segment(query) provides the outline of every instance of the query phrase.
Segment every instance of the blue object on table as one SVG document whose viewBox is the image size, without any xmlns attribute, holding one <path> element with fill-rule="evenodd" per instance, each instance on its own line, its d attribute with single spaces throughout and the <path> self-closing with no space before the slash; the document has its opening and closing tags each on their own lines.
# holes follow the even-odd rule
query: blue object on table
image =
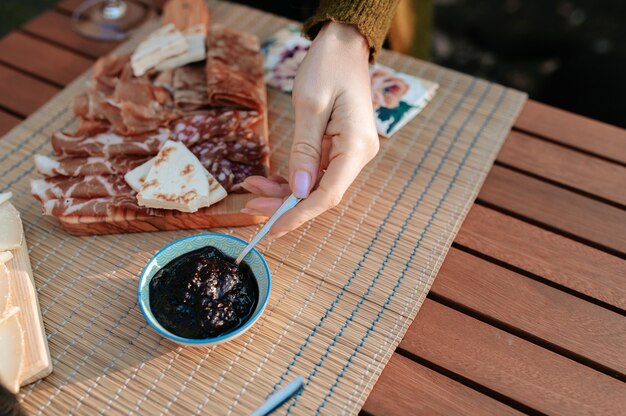
<svg viewBox="0 0 626 416">
<path fill-rule="evenodd" d="M 286 385 L 284 388 L 269 396 L 267 400 L 256 410 L 250 416 L 265 416 L 270 414 L 302 389 L 303 385 L 303 378 L 299 375 L 298 377 Z"/>
</svg>

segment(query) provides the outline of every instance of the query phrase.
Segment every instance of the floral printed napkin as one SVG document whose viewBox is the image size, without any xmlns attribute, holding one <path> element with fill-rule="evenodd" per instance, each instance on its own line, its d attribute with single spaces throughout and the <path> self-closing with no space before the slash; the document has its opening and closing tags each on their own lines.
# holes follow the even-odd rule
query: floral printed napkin
<svg viewBox="0 0 626 416">
<path fill-rule="evenodd" d="M 370 72 L 372 84 L 372 98 L 375 111 L 378 133 L 383 136 L 390 137 L 419 113 L 433 97 L 438 87 L 437 83 L 396 71 L 382 65 L 375 64 L 370 67 Z M 288 93 L 292 90 L 294 78 L 299 65 L 302 61 L 310 45 L 310 41 L 303 37 L 299 26 L 289 25 L 276 33 L 261 45 L 261 50 L 265 57 L 265 80 L 267 84 Z"/>
</svg>

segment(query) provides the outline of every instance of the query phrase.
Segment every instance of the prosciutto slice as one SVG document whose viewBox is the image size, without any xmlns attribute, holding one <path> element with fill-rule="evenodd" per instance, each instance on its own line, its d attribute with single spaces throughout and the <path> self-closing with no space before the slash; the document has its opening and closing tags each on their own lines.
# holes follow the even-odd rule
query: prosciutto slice
<svg viewBox="0 0 626 416">
<path fill-rule="evenodd" d="M 220 25 L 214 25 L 207 37 L 207 47 L 206 70 L 208 104 L 215 107 L 228 106 L 262 111 L 266 106 L 266 94 L 263 77 L 263 59 L 259 49 L 260 48 L 258 38 L 250 34 L 235 31 Z"/>
<path fill-rule="evenodd" d="M 80 136 L 75 136 L 59 132 L 52 134 L 51 145 L 58 156 L 78 156 L 82 157 L 91 156 L 103 156 L 108 158 L 121 155 L 136 156 L 144 156 L 157 154 L 160 148 L 169 137 L 170 133 L 168 129 L 159 129 L 158 131 L 148 134 L 132 136 L 123 136 L 111 131 L 100 133 L 90 137 Z"/>
<path fill-rule="evenodd" d="M 125 181 L 123 175 L 105 175 L 95 176 L 74 177 L 59 177 L 31 180 L 31 191 L 34 197 L 40 201 L 44 202 L 51 199 L 72 198 L 90 198 L 133 194 L 132 190 Z"/>
<path fill-rule="evenodd" d="M 116 196 L 112 197 L 108 197 L 89 199 L 78 199 L 74 198 L 56 199 L 49 200 L 42 204 L 42 210 L 44 215 L 51 215 L 57 217 L 71 217 L 75 216 L 88 217 L 110 217 L 114 213 L 116 209 L 123 209 L 153 216 L 162 216 L 165 212 L 161 210 L 142 207 L 138 205 L 134 196 Z"/>
<path fill-rule="evenodd" d="M 72 177 L 77 176 L 100 175 L 115 175 L 123 174 L 131 170 L 147 161 L 150 157 L 130 157 L 118 156 L 109 158 L 98 156 L 55 159 L 44 155 L 35 155 L 34 159 L 37 172 L 46 177 L 63 176 L 68 176 Z"/>
</svg>

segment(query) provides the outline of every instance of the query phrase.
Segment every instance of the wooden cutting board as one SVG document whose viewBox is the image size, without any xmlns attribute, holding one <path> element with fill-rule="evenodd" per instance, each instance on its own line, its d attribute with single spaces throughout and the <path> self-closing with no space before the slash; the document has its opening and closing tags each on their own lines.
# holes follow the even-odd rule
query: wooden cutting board
<svg viewBox="0 0 626 416">
<path fill-rule="evenodd" d="M 20 308 L 18 315 L 24 335 L 24 357 L 21 386 L 29 384 L 52 373 L 52 363 L 44 327 L 40 311 L 39 304 L 27 248 L 26 238 L 24 238 L 21 246 L 17 249 L 11 251 L 13 258 L 6 263 L 11 281 L 11 300 L 13 305 Z M 3 361 L 8 357 L 0 357 Z"/>
</svg>

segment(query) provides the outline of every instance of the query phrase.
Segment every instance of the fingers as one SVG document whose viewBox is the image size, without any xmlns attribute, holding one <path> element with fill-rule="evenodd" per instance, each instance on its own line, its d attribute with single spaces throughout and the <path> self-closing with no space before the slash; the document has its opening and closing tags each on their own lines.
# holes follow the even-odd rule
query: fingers
<svg viewBox="0 0 626 416">
<path fill-rule="evenodd" d="M 283 198 L 260 197 L 251 200 L 247 202 L 246 207 L 239 212 L 246 214 L 260 216 L 265 216 L 270 217 L 280 206 L 283 202 Z"/>
<path fill-rule="evenodd" d="M 295 129 L 289 164 L 289 183 L 294 194 L 301 198 L 307 198 L 316 180 L 320 166 L 322 151 L 322 140 L 330 115 L 330 104 L 321 100 L 314 94 L 306 93 L 298 94 L 294 89 Z"/>
<path fill-rule="evenodd" d="M 256 195 L 264 197 L 269 197 L 282 198 L 288 196 L 291 192 L 289 186 L 284 178 L 275 175 L 268 178 L 260 176 L 253 176 L 247 177 L 241 185 L 246 190 Z"/>
<path fill-rule="evenodd" d="M 337 156 L 332 159 L 324 176 L 323 176 L 317 189 L 312 192 L 309 197 L 303 200 L 294 208 L 285 214 L 275 223 L 270 231 L 270 235 L 277 238 L 297 228 L 305 222 L 338 205 L 345 193 L 360 171 L 363 166 L 360 157 L 348 153 L 344 153 Z"/>
</svg>

